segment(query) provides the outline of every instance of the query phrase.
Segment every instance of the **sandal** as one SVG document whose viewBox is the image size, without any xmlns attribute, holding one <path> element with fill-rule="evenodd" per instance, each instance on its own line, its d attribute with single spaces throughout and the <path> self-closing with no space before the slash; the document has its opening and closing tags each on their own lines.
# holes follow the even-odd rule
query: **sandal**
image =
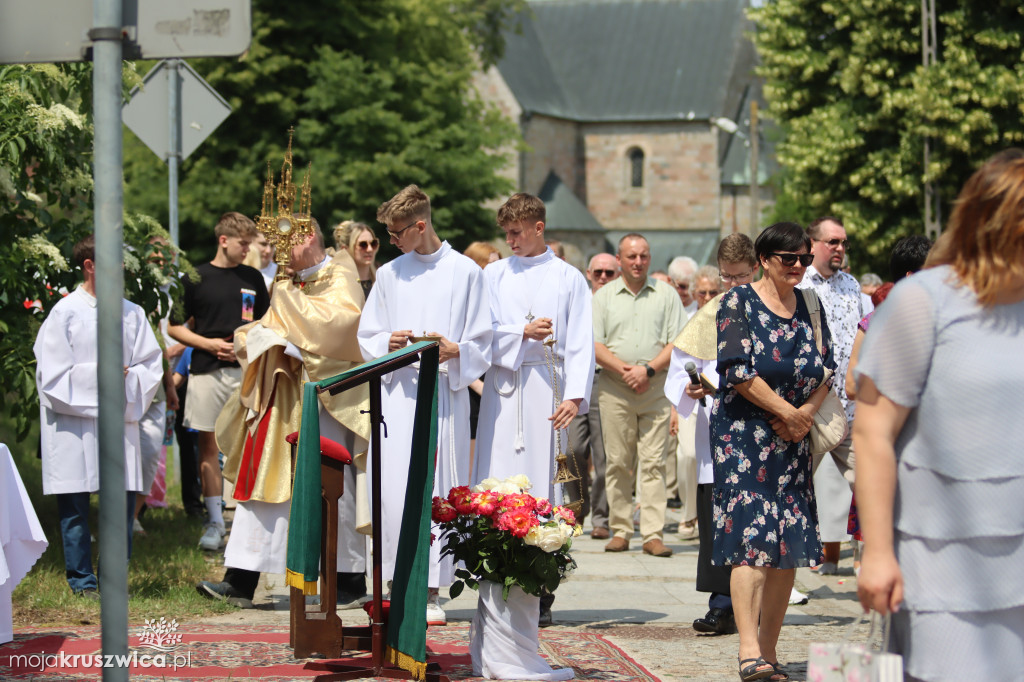
<svg viewBox="0 0 1024 682">
<path fill-rule="evenodd" d="M 773 667 L 774 672 L 770 677 L 771 682 L 787 682 L 790 678 L 789 672 L 785 669 L 783 665 L 777 662 L 773 663 L 769 662 L 767 663 Z"/>
<path fill-rule="evenodd" d="M 739 660 L 739 674 L 742 681 L 747 682 L 763 679 L 771 676 L 776 673 L 776 668 L 761 657 Z"/>
</svg>

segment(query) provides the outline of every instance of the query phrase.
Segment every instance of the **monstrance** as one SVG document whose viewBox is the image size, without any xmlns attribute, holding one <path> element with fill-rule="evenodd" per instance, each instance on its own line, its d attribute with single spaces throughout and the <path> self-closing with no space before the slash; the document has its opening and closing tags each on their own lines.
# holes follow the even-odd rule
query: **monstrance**
<svg viewBox="0 0 1024 682">
<path fill-rule="evenodd" d="M 267 176 L 264 187 L 261 213 L 256 219 L 258 229 L 274 247 L 275 251 L 274 259 L 278 266 L 276 279 L 289 279 L 290 275 L 285 272 L 290 264 L 292 248 L 301 243 L 313 232 L 310 216 L 311 196 L 310 178 L 311 174 L 311 163 L 308 169 L 299 193 L 292 181 L 293 169 L 292 139 L 295 128 L 290 128 L 288 145 L 282 165 L 280 184 L 275 185 L 269 160 L 267 164 Z M 277 197 L 277 209 L 275 214 L 274 207 L 275 189 Z M 294 206 L 298 194 L 298 207 Z"/>
</svg>

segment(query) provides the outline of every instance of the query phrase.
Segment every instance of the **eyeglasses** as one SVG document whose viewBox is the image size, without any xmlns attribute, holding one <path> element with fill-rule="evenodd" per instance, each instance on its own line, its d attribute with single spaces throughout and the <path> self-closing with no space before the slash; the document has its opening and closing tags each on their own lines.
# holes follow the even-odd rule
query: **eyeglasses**
<svg viewBox="0 0 1024 682">
<path fill-rule="evenodd" d="M 397 231 L 391 232 L 393 231 L 387 230 L 389 236 L 395 239 L 400 239 L 402 234 L 407 230 L 416 225 L 419 221 L 418 219 Z"/>
<path fill-rule="evenodd" d="M 779 257 L 781 264 L 786 267 L 791 267 L 799 261 L 799 262 L 802 267 L 806 267 L 812 264 L 814 258 L 813 254 L 798 254 L 773 252 L 768 254 L 769 257 L 775 256 Z"/>
<path fill-rule="evenodd" d="M 679 283 L 675 284 L 676 288 L 681 291 L 688 291 L 690 287 L 691 286 L 687 283 Z"/>
<path fill-rule="evenodd" d="M 733 282 L 737 282 L 741 280 L 746 279 L 752 276 L 753 272 L 752 270 L 742 274 L 732 275 L 719 272 L 719 276 L 720 280 L 724 283 Z"/>
<path fill-rule="evenodd" d="M 595 269 L 591 271 L 595 276 L 600 277 L 606 277 L 611 278 L 615 276 L 616 272 L 615 270 L 605 269 Z"/>
<path fill-rule="evenodd" d="M 717 290 L 701 290 L 699 289 L 694 292 L 697 297 L 707 298 L 711 298 L 717 295 L 720 292 Z"/>
<path fill-rule="evenodd" d="M 833 238 L 828 240 L 814 240 L 827 245 L 831 248 L 835 248 L 841 245 L 845 249 L 849 249 L 850 244 L 848 239 Z"/>
<path fill-rule="evenodd" d="M 379 245 L 379 241 L 375 238 L 370 241 L 361 241 L 357 242 L 356 246 L 361 249 L 377 249 Z M 400 234 L 399 232 L 395 234 Z"/>
</svg>

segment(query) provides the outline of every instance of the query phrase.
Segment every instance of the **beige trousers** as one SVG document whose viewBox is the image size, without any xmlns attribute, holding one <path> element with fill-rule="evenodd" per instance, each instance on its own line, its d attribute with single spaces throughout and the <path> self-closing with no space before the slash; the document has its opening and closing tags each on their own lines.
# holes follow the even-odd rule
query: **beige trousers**
<svg viewBox="0 0 1024 682">
<path fill-rule="evenodd" d="M 609 511 L 609 528 L 614 535 L 628 540 L 633 535 L 632 502 L 634 471 L 641 505 L 640 532 L 644 542 L 662 537 L 666 511 L 665 462 L 671 441 L 669 434 L 670 404 L 664 394 L 665 372 L 659 372 L 651 381 L 647 391 L 638 395 L 618 377 L 609 372 L 602 372 L 598 383 L 601 412 L 601 426 L 604 439 L 606 459 L 606 483 Z"/>
</svg>

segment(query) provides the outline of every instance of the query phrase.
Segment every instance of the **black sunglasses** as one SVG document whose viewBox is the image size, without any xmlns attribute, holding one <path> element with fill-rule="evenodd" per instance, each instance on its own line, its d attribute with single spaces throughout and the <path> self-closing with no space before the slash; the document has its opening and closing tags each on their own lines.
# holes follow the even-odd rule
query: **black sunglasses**
<svg viewBox="0 0 1024 682">
<path fill-rule="evenodd" d="M 783 266 L 787 267 L 791 267 L 799 261 L 801 266 L 806 267 L 812 264 L 814 258 L 813 254 L 803 254 L 783 253 L 774 252 L 767 254 L 770 256 L 778 256 Z"/>
<path fill-rule="evenodd" d="M 358 248 L 367 249 L 373 248 L 374 249 L 378 248 L 380 242 L 375 238 L 370 241 L 359 241 L 356 245 Z"/>
<path fill-rule="evenodd" d="M 614 270 L 604 269 L 596 269 L 592 271 L 594 275 L 599 277 L 602 276 L 608 277 L 612 277 L 616 274 Z"/>
</svg>

